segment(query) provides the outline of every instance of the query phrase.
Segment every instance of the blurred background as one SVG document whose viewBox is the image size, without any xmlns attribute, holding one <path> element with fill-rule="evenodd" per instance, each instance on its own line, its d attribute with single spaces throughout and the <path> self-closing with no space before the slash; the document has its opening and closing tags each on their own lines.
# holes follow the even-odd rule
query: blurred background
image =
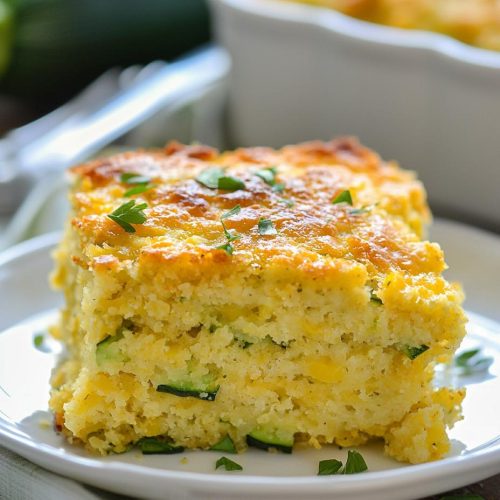
<svg viewBox="0 0 500 500">
<path fill-rule="evenodd" d="M 426 185 L 434 213 L 500 232 L 500 149 L 498 118 L 500 111 L 500 2 L 496 0 L 300 0 L 0 0 L 0 135 L 0 244 L 4 247 L 39 232 L 59 227 L 64 208 L 62 171 L 71 164 L 124 147 L 161 146 L 172 139 L 204 142 L 220 148 L 259 145 L 278 146 L 313 139 L 329 139 L 337 135 L 355 135 L 387 159 L 396 159 L 403 167 L 415 170 Z"/>
<path fill-rule="evenodd" d="M 171 60 L 210 39 L 210 27 L 208 6 L 204 0 L 105 0 L 0 0 L 0 134 L 47 112 L 62 104 L 111 67 L 125 67 L 137 64 L 145 64 L 154 60 Z"/>
</svg>

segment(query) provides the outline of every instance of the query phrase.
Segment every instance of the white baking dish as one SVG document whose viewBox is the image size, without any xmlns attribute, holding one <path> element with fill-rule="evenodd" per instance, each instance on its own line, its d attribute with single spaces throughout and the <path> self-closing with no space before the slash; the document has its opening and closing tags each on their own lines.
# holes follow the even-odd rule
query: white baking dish
<svg viewBox="0 0 500 500">
<path fill-rule="evenodd" d="M 401 30 L 372 24 L 350 18 L 331 10 L 277 0 L 213 0 L 218 38 L 234 57 L 229 117 L 232 142 L 241 145 L 278 145 L 315 138 L 327 138 L 341 134 L 356 134 L 363 142 L 379 151 L 385 158 L 398 160 L 405 167 L 417 170 L 425 183 L 434 207 L 446 214 L 477 221 L 500 229 L 500 53 L 470 47 L 448 37 L 426 32 Z"/>
</svg>

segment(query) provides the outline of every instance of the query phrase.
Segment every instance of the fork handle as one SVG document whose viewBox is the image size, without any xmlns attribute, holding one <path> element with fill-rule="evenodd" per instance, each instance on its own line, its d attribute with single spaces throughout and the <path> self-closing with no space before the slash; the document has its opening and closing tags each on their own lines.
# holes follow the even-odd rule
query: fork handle
<svg viewBox="0 0 500 500">
<path fill-rule="evenodd" d="M 151 76 L 129 87 L 114 97 L 99 110 L 47 143 L 43 149 L 23 151 L 22 168 L 25 172 L 35 173 L 44 168 L 62 168 L 85 159 L 114 140 L 123 135 L 161 110 L 187 95 L 207 88 L 222 80 L 229 73 L 230 61 L 226 52 L 221 48 L 209 46 L 165 67 Z"/>
</svg>

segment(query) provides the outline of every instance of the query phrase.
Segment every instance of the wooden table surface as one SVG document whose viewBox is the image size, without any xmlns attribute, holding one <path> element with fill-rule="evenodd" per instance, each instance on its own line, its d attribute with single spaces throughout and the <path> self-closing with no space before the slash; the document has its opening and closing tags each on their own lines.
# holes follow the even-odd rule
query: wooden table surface
<svg viewBox="0 0 500 500">
<path fill-rule="evenodd" d="M 478 495 L 486 500 L 500 500 L 500 474 L 497 475 L 469 486 L 452 491 L 429 497 L 424 500 L 439 500 L 447 497 L 448 496 L 464 496 L 464 500 L 467 499 L 467 495 Z"/>
</svg>

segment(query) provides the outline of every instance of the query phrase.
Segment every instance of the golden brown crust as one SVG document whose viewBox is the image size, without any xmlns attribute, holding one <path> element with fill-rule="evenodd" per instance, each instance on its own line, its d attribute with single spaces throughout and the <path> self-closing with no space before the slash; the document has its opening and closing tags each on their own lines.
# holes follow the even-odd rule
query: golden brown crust
<svg viewBox="0 0 500 500">
<path fill-rule="evenodd" d="M 420 240 L 421 232 L 429 218 L 424 189 L 410 172 L 401 170 L 395 164 L 382 161 L 374 152 L 362 146 L 353 138 L 342 138 L 327 142 L 315 141 L 275 150 L 268 148 L 248 148 L 220 154 L 212 148 L 200 145 L 186 146 L 173 142 L 163 150 L 129 152 L 76 167 L 72 171 L 78 180 L 74 189 L 73 202 L 75 214 L 72 225 L 82 234 L 84 242 L 109 247 L 109 254 L 120 260 L 142 257 L 171 259 L 184 253 L 196 259 L 212 254 L 213 262 L 267 265 L 287 255 L 290 263 L 295 262 L 296 256 L 305 261 L 335 268 L 337 258 L 364 264 L 371 276 L 397 269 L 413 274 L 442 271 L 444 264 L 441 251 L 437 246 Z M 120 182 L 120 174 L 131 172 L 147 176 L 155 187 L 134 197 L 148 204 L 146 223 L 134 226 L 137 232 L 129 234 L 106 216 L 131 198 L 124 198 L 124 192 L 131 186 Z M 216 166 L 224 167 L 226 174 L 244 181 L 246 188 L 231 192 L 209 188 L 196 181 L 196 177 L 204 170 Z M 215 248 L 225 242 L 220 216 L 236 205 L 241 205 L 240 213 L 226 220 L 227 229 L 238 231 L 241 237 L 233 243 L 235 253 L 231 256 Z M 285 184 L 284 192 L 276 191 L 255 174 L 261 169 L 272 166 L 277 168 L 276 182 Z M 279 234 L 270 236 L 261 236 L 256 228 L 260 218 L 271 219 Z M 348 189 L 353 197 L 353 206 L 332 203 L 333 198 Z M 102 259 L 94 264 L 109 265 L 111 260 Z"/>
</svg>

